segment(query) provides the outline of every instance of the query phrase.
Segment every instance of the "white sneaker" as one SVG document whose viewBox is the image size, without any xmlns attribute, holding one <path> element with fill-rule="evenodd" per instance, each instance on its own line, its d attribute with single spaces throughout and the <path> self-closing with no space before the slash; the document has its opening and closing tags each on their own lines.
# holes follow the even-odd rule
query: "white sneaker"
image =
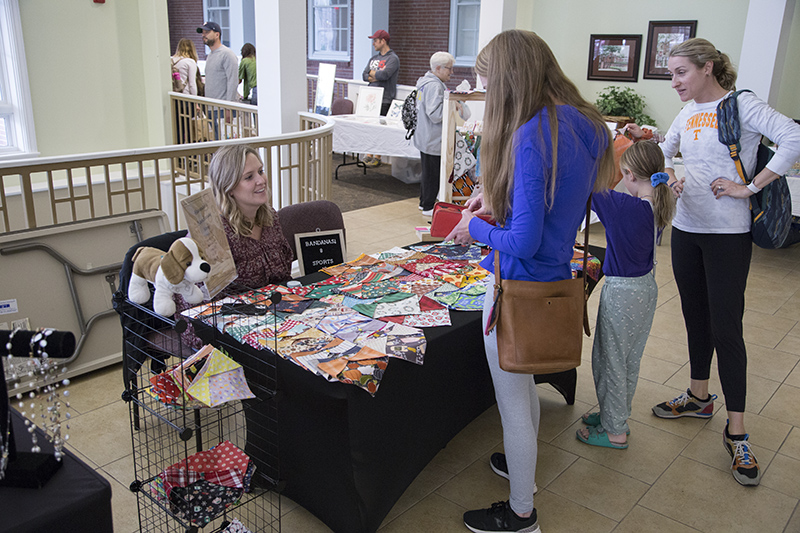
<svg viewBox="0 0 800 533">
<path fill-rule="evenodd" d="M 432 217 L 433 213 L 433 209 L 429 209 L 431 210 L 424 210 L 422 211 L 422 215 L 428 217 Z"/>
</svg>

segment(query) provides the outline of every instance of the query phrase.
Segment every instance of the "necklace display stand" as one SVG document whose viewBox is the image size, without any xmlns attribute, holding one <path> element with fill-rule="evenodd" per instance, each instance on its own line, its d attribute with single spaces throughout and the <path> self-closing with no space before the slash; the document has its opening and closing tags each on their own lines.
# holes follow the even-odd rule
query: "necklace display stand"
<svg viewBox="0 0 800 533">
<path fill-rule="evenodd" d="M 3 454 L 7 454 L 7 463 L 4 474 L 0 480 L 0 487 L 33 488 L 42 488 L 63 464 L 56 457 L 56 453 L 28 452 L 18 451 L 10 416 L 11 408 L 4 367 L 0 364 L 0 447 Z M 36 354 L 32 354 L 32 340 L 37 333 L 35 331 L 19 330 L 14 331 L 0 330 L 0 356 L 29 357 L 42 355 L 43 350 L 39 349 Z M 71 357 L 75 349 L 75 336 L 70 332 L 52 331 L 46 338 L 46 357 L 63 359 Z M 38 438 L 44 438 L 44 434 L 39 433 Z"/>
</svg>

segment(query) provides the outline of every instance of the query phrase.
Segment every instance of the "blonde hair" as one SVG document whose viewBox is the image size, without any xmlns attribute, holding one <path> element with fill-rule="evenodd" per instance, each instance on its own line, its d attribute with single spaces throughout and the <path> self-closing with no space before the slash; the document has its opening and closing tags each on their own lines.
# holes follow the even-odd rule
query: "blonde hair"
<svg viewBox="0 0 800 533">
<path fill-rule="evenodd" d="M 620 159 L 620 168 L 628 171 L 638 180 L 646 180 L 650 182 L 653 175 L 660 172 L 664 172 L 664 154 L 658 145 L 649 141 L 640 141 L 629 147 L 622 155 Z M 661 228 L 666 226 L 672 219 L 675 211 L 675 199 L 671 189 L 666 183 L 660 183 L 653 189 L 653 210 L 657 227 Z"/>
<path fill-rule="evenodd" d="M 558 127 L 557 104 L 566 104 L 575 108 L 592 122 L 598 135 L 607 139 L 605 152 L 599 161 L 595 191 L 606 190 L 614 174 L 613 148 L 609 131 L 599 111 L 581 96 L 577 88 L 564 74 L 548 45 L 536 33 L 520 30 L 508 30 L 497 35 L 480 51 L 476 59 L 475 73 L 487 79 L 483 140 L 481 151 L 484 199 L 499 223 L 503 224 L 508 211 L 514 175 L 514 133 L 543 109 L 547 109 L 552 149 L 552 169 L 544 169 L 546 184 L 545 205 L 550 208 L 554 199 L 557 179 Z"/>
<path fill-rule="evenodd" d="M 735 83 L 737 79 L 737 73 L 728 55 L 716 49 L 712 43 L 705 39 L 699 38 L 693 38 L 680 43 L 670 50 L 669 57 L 686 57 L 698 68 L 703 68 L 709 61 L 713 63 L 712 73 L 721 87 L 727 90 L 736 90 Z"/>
<path fill-rule="evenodd" d="M 236 234 L 240 236 L 247 236 L 251 234 L 254 226 L 268 227 L 273 225 L 273 210 L 267 203 L 259 207 L 254 220 L 247 219 L 230 193 L 237 187 L 243 175 L 246 160 L 248 155 L 253 154 L 261 163 L 261 158 L 255 149 L 247 145 L 233 145 L 220 148 L 214 154 L 209 166 L 209 180 L 216 200 L 222 214 L 228 221 Z M 271 189 L 267 180 L 266 185 L 267 197 L 271 197 Z"/>
<path fill-rule="evenodd" d="M 189 39 L 184 38 L 179 41 L 177 46 L 175 55 L 177 56 L 191 58 L 196 62 L 198 61 L 198 57 L 194 43 Z"/>
</svg>

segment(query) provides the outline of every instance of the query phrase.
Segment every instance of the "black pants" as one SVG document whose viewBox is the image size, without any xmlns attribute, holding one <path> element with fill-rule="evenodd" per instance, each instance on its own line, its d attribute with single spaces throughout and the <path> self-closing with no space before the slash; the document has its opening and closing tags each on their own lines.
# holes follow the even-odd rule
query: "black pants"
<svg viewBox="0 0 800 533">
<path fill-rule="evenodd" d="M 433 209 L 439 189 L 439 178 L 441 155 L 432 155 L 420 152 L 421 159 L 422 175 L 420 185 L 420 205 L 425 211 Z"/>
<path fill-rule="evenodd" d="M 742 320 L 745 302 L 744 296 L 752 252 L 752 241 L 750 233 L 740 234 L 694 234 L 672 228 L 672 256 L 673 270 L 680 297 L 687 333 L 692 380 L 709 380 L 712 357 L 716 349 L 719 374 L 727 410 L 735 412 L 745 412 L 747 356 L 743 336 Z"/>
</svg>

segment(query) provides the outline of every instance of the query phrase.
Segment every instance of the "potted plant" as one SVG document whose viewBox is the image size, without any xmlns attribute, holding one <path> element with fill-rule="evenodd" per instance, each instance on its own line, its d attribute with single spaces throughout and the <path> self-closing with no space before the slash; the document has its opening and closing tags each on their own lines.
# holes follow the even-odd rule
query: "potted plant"
<svg viewBox="0 0 800 533">
<path fill-rule="evenodd" d="M 646 105 L 644 97 L 636 93 L 632 88 L 628 87 L 622 88 L 614 86 L 608 86 L 599 93 L 595 104 L 598 109 L 603 115 L 622 123 L 633 122 L 639 125 L 647 125 L 656 126 L 655 120 L 643 112 Z"/>
</svg>

